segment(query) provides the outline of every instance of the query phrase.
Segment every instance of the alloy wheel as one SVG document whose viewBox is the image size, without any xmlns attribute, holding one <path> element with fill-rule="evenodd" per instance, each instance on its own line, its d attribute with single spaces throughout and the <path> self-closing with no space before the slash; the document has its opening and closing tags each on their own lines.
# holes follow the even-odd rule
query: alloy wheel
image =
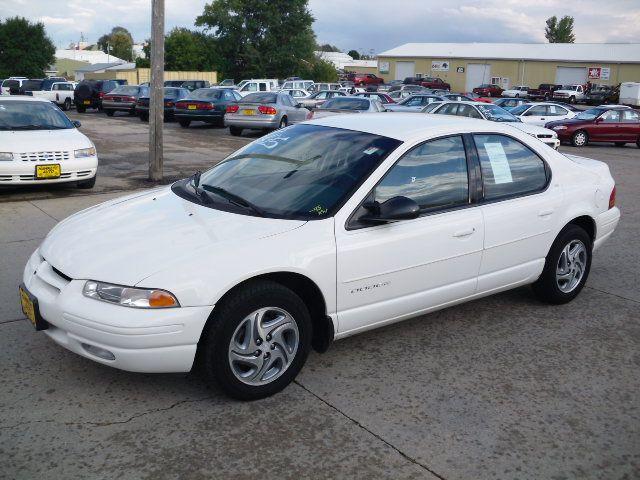
<svg viewBox="0 0 640 480">
<path fill-rule="evenodd" d="M 563 249 L 558 260 L 556 271 L 556 282 L 559 289 L 564 293 L 570 293 L 580 284 L 585 272 L 587 264 L 587 249 L 582 241 L 575 239 L 569 242 Z"/>
<path fill-rule="evenodd" d="M 574 144 L 577 146 L 584 146 L 587 142 L 587 137 L 585 133 L 583 132 L 577 132 L 574 136 Z"/>
<path fill-rule="evenodd" d="M 283 374 L 294 360 L 298 349 L 300 338 L 298 326 L 293 316 L 283 309 L 276 307 L 265 307 L 252 312 L 243 319 L 233 333 L 228 350 L 228 359 L 231 370 L 236 378 L 247 385 L 258 386 L 272 382 Z"/>
</svg>

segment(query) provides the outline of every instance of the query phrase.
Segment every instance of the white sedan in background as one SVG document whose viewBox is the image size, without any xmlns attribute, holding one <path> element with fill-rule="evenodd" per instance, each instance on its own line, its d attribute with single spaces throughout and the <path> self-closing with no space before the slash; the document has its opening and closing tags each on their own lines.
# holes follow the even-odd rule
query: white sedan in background
<svg viewBox="0 0 640 480">
<path fill-rule="evenodd" d="M 524 98 L 528 98 L 528 92 L 531 88 L 528 86 L 521 85 L 519 86 L 515 86 L 510 89 L 504 90 L 501 95 L 503 97 Z"/>
<path fill-rule="evenodd" d="M 78 130 L 80 122 L 73 122 L 56 106 L 45 98 L 25 96 L 0 96 L 0 187 L 4 185 L 20 185 L 77 182 L 78 188 L 92 188 L 95 184 L 97 172 L 98 158 L 94 144 Z"/>
<path fill-rule="evenodd" d="M 259 138 L 205 172 L 167 186 L 117 199 L 78 213 L 57 224 L 31 256 L 24 270 L 20 294 L 23 310 L 35 327 L 63 347 L 103 365 L 138 372 L 186 372 L 198 361 L 204 374 L 237 399 L 257 399 L 276 393 L 292 382 L 303 366 L 311 348 L 325 352 L 331 341 L 530 283 L 540 300 L 553 304 L 567 303 L 579 294 L 588 277 L 593 253 L 612 235 L 621 215 L 615 204 L 615 184 L 605 163 L 558 153 L 523 132 L 501 123 L 449 116 L 373 113 L 354 115 L 337 115 L 293 126 Z"/>
<path fill-rule="evenodd" d="M 571 107 L 554 103 L 536 103 L 534 104 L 525 104 L 511 109 L 510 113 L 518 117 L 522 122 L 535 125 L 544 126 L 547 122 L 574 118 L 580 111 Z"/>
</svg>

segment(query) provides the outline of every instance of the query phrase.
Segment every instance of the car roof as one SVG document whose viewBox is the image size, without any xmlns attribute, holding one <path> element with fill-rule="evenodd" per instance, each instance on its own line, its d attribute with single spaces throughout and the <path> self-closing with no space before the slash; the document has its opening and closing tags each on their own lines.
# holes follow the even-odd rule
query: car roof
<svg viewBox="0 0 640 480">
<path fill-rule="evenodd" d="M 16 95 L 14 96 L 0 96 L 0 101 L 4 102 L 5 101 L 23 101 L 40 102 L 51 103 L 51 101 L 45 98 L 22 95 Z"/>
<path fill-rule="evenodd" d="M 335 115 L 308 121 L 303 123 L 358 131 L 393 138 L 403 141 L 411 140 L 417 137 L 423 137 L 425 133 L 442 134 L 468 129 L 478 128 L 484 131 L 489 130 L 498 132 L 513 133 L 510 127 L 499 123 L 465 117 L 409 113 L 390 112 L 381 112 L 379 113 L 368 113 L 360 115 Z"/>
</svg>

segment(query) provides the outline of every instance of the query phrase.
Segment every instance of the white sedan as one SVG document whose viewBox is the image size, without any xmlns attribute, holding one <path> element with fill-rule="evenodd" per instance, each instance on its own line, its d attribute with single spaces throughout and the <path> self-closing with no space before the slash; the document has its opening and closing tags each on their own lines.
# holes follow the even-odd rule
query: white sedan
<svg viewBox="0 0 640 480">
<path fill-rule="evenodd" d="M 360 115 L 338 115 L 288 127 L 258 139 L 205 172 L 164 187 L 113 200 L 73 215 L 55 226 L 27 262 L 20 291 L 23 310 L 34 326 L 60 345 L 84 357 L 109 366 L 137 372 L 183 372 L 191 370 L 197 358 L 204 373 L 237 399 L 258 399 L 286 388 L 301 370 L 311 348 L 324 352 L 334 340 L 529 283 L 539 298 L 554 305 L 569 302 L 577 296 L 587 280 L 593 254 L 613 233 L 621 215 L 615 204 L 615 185 L 606 164 L 594 160 L 565 156 L 524 133 L 500 123 L 446 116 L 373 113 Z"/>
<path fill-rule="evenodd" d="M 519 86 L 515 86 L 510 89 L 504 90 L 501 95 L 502 97 L 523 98 L 528 98 L 528 92 L 531 88 L 528 86 L 521 85 Z"/>
<path fill-rule="evenodd" d="M 0 186 L 75 182 L 79 188 L 92 188 L 96 180 L 98 159 L 95 147 L 91 141 L 77 129 L 81 122 L 73 122 L 56 106 L 47 99 L 27 96 L 0 96 Z"/>
<path fill-rule="evenodd" d="M 571 107 L 554 103 L 537 103 L 535 104 L 527 104 L 521 105 L 510 110 L 510 113 L 518 117 L 523 122 L 529 124 L 543 126 L 550 121 L 569 119 L 573 118 L 580 112 Z"/>
</svg>

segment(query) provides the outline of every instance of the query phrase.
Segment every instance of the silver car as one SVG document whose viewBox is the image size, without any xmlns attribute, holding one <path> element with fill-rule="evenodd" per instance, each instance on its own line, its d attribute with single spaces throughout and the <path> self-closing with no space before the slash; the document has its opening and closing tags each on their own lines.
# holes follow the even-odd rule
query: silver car
<svg viewBox="0 0 640 480">
<path fill-rule="evenodd" d="M 246 96 L 236 103 L 228 105 L 224 119 L 225 123 L 230 129 L 230 133 L 235 136 L 241 135 L 243 129 L 264 130 L 273 130 L 285 127 L 290 124 L 301 122 L 311 118 L 311 112 L 295 101 L 289 94 L 280 92 L 256 92 Z"/>
<path fill-rule="evenodd" d="M 310 109 L 319 107 L 321 105 L 329 99 L 341 96 L 345 96 L 347 95 L 343 92 L 335 90 L 324 90 L 314 93 L 305 99 L 301 99 L 300 102 L 303 106 Z"/>
<path fill-rule="evenodd" d="M 313 111 L 313 118 L 320 118 L 337 114 L 379 112 L 383 112 L 387 111 L 378 98 L 366 98 L 350 96 L 330 99 L 320 107 Z"/>
<path fill-rule="evenodd" d="M 444 100 L 444 98 L 439 96 L 434 95 L 414 94 L 403 100 L 399 103 L 387 105 L 386 109 L 391 111 L 406 112 L 420 112 L 423 108 L 431 103 Z"/>
</svg>

